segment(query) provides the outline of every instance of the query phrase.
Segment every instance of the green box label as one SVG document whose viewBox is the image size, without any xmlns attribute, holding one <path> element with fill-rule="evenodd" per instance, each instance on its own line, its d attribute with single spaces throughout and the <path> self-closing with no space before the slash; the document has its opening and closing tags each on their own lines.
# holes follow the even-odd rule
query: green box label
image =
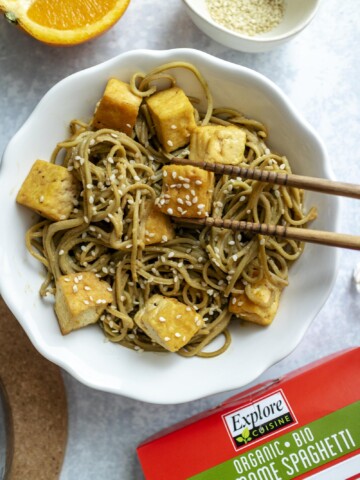
<svg viewBox="0 0 360 480">
<path fill-rule="evenodd" d="M 342 457 L 360 448 L 360 401 L 339 410 L 306 425 L 285 434 L 272 441 L 265 443 L 208 470 L 192 477 L 188 480 L 289 480 L 308 472 Z"/>
</svg>

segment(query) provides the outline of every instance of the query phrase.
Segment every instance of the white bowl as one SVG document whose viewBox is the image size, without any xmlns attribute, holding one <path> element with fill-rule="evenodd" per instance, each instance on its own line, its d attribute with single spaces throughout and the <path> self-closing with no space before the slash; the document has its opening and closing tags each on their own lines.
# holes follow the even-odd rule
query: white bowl
<svg viewBox="0 0 360 480">
<path fill-rule="evenodd" d="M 252 381 L 269 367 L 289 354 L 297 345 L 330 293 L 336 274 L 337 253 L 335 249 L 308 244 L 303 255 L 291 268 L 289 287 L 285 289 L 277 316 L 270 328 L 263 328 L 249 324 L 240 327 L 235 320 L 232 326 L 232 345 L 223 355 L 209 359 L 195 358 L 187 359 L 173 354 L 139 353 L 105 341 L 102 330 L 96 325 L 62 336 L 54 314 L 52 302 L 41 299 L 38 292 L 44 273 L 42 267 L 26 250 L 24 238 L 26 230 L 34 222 L 34 215 L 15 203 L 16 195 L 33 162 L 38 158 L 48 159 L 56 143 L 67 137 L 69 120 L 76 118 L 88 119 L 109 77 L 114 76 L 127 81 L 133 72 L 140 70 L 146 71 L 163 63 L 179 60 L 194 63 L 206 78 L 214 97 L 215 105 L 238 107 L 249 116 L 265 122 L 270 130 L 269 145 L 289 158 L 296 173 L 332 178 L 327 156 L 322 142 L 311 126 L 307 124 L 276 85 L 263 76 L 249 69 L 229 63 L 196 50 L 180 49 L 166 51 L 139 50 L 126 53 L 104 63 L 74 74 L 58 83 L 45 95 L 27 121 L 10 142 L 4 154 L 0 178 L 1 229 L 0 234 L 0 287 L 3 297 L 37 349 L 47 358 L 62 367 L 88 386 L 153 403 L 180 403 L 240 387 Z M 306 196 L 306 205 L 318 205 L 319 217 L 314 223 L 314 228 L 336 231 L 338 224 L 338 199 L 334 197 L 309 192 Z M 179 83 L 189 95 L 199 96 L 201 89 L 190 73 L 180 70 L 175 73 Z"/>
<path fill-rule="evenodd" d="M 241 51 L 254 53 L 268 51 L 286 42 L 302 31 L 310 22 L 314 17 L 320 4 L 320 0 L 286 0 L 286 7 L 284 17 L 277 27 L 265 33 L 254 36 L 243 35 L 227 28 L 226 28 L 213 20 L 206 5 L 206 0 L 183 0 L 184 5 L 190 17 L 193 21 L 203 32 L 216 41 L 228 47 Z"/>
</svg>

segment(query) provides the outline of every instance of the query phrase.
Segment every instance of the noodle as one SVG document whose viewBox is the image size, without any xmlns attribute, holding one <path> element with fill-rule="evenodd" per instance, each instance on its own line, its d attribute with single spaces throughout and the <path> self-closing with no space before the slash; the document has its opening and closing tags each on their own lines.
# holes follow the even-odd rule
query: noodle
<svg viewBox="0 0 360 480">
<path fill-rule="evenodd" d="M 266 308 L 273 299 L 261 303 L 251 292 L 250 286 L 265 278 L 271 285 L 282 288 L 288 284 L 288 265 L 302 254 L 303 244 L 292 240 L 252 234 L 243 234 L 224 229 L 205 227 L 196 230 L 175 225 L 176 236 L 173 240 L 145 246 L 145 222 L 149 200 L 154 200 L 160 195 L 162 180 L 161 168 L 171 156 L 163 151 L 156 136 L 147 107 L 143 104 L 140 110 L 133 137 L 110 129 L 92 130 L 90 126 L 79 120 L 71 121 L 71 138 L 58 144 L 50 160 L 66 166 L 82 184 L 83 190 L 69 219 L 57 222 L 43 220 L 28 231 L 26 241 L 30 253 L 42 263 L 48 272 L 41 289 L 41 295 L 55 292 L 55 283 L 59 276 L 76 272 L 91 271 L 109 282 L 114 292 L 114 302 L 104 312 L 99 323 L 105 334 L 111 341 L 133 349 L 151 351 L 165 351 L 162 347 L 154 343 L 134 322 L 134 316 L 154 293 L 174 298 L 194 308 L 205 320 L 204 326 L 178 354 L 188 357 L 195 355 L 206 357 L 218 355 L 227 349 L 231 340 L 228 328 L 232 315 L 228 310 L 229 294 L 242 293 L 238 286 L 242 280 L 247 296 L 254 302 Z M 305 215 L 302 207 L 303 195 L 301 190 L 225 176 L 216 177 L 212 213 L 213 217 L 297 226 L 302 226 L 315 217 L 313 209 Z M 238 125 L 245 130 L 247 139 L 244 160 L 240 166 L 291 172 L 288 160 L 269 151 L 264 141 L 267 135 L 266 127 L 256 120 L 247 119 L 241 112 L 227 108 L 213 108 L 212 97 L 206 82 L 196 68 L 183 62 L 175 62 L 155 69 L 147 75 L 135 73 L 130 83 L 134 93 L 145 98 L 155 92 L 159 79 L 175 86 L 176 80 L 168 71 L 175 68 L 184 68 L 193 73 L 204 90 L 207 106 L 205 114 L 197 111 L 196 117 L 198 125 Z M 223 338 L 222 344 L 216 351 L 209 351 L 204 347 L 221 334 Z M 186 146 L 172 154 L 181 157 L 189 155 Z"/>
</svg>

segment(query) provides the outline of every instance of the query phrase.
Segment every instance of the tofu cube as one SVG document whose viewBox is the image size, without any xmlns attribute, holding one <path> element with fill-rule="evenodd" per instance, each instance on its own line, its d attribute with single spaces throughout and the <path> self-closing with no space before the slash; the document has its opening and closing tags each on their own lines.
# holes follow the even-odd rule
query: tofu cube
<svg viewBox="0 0 360 480">
<path fill-rule="evenodd" d="M 44 217 L 56 221 L 67 219 L 70 215 L 74 207 L 74 203 L 80 191 L 80 185 L 73 175 L 65 167 L 53 164 L 43 160 L 37 160 L 32 167 L 28 175 L 22 185 L 17 195 L 16 199 L 18 203 L 35 211 Z"/>
<path fill-rule="evenodd" d="M 211 208 L 214 185 L 214 173 L 197 167 L 184 165 L 167 165 L 162 168 L 163 175 L 162 192 L 157 201 L 158 206 L 162 212 L 172 216 L 190 218 L 203 218 L 209 215 Z"/>
<path fill-rule="evenodd" d="M 270 286 L 263 280 L 255 284 L 247 286 L 251 294 L 260 303 L 253 302 L 247 295 L 245 290 L 242 294 L 231 295 L 229 302 L 228 310 L 244 320 L 264 326 L 271 324 L 276 314 L 278 308 L 281 291 L 280 289 L 273 286 Z M 261 303 L 268 304 L 268 306 L 262 306 Z"/>
<path fill-rule="evenodd" d="M 140 105 L 143 99 L 135 94 L 130 90 L 130 85 L 112 77 L 108 82 L 105 91 L 95 112 L 92 124 L 96 129 L 104 128 L 108 128 L 122 132 L 131 135 L 137 118 Z"/>
<path fill-rule="evenodd" d="M 92 272 L 85 272 L 81 273 L 73 273 L 59 277 L 56 283 L 55 310 L 60 328 L 63 335 L 97 322 L 100 316 L 105 309 L 113 300 L 113 296 L 110 285 L 105 281 L 101 280 Z"/>
<path fill-rule="evenodd" d="M 177 87 L 175 87 L 158 92 L 147 98 L 146 102 L 152 119 L 154 123 L 157 136 L 164 150 L 169 153 L 183 147 L 189 143 L 191 132 L 196 126 L 193 106 L 183 90 Z"/>
<path fill-rule="evenodd" d="M 151 200 L 149 207 L 149 212 L 146 219 L 145 226 L 145 245 L 149 245 L 159 243 L 164 243 L 174 238 L 175 238 L 175 232 L 173 226 L 169 217 L 160 211 L 156 205 Z"/>
<path fill-rule="evenodd" d="M 237 165 L 243 162 L 246 139 L 246 135 L 245 131 L 238 127 L 234 126 L 197 126 L 192 132 L 190 140 L 190 152 L 189 159 L 195 161 L 201 161 L 217 163 L 229 165 Z"/>
<path fill-rule="evenodd" d="M 155 342 L 171 352 L 175 352 L 187 344 L 203 325 L 203 319 L 193 308 L 186 305 L 173 298 L 166 297 L 159 295 L 154 295 L 148 299 L 144 307 L 136 313 L 134 320 L 136 324 Z"/>
</svg>

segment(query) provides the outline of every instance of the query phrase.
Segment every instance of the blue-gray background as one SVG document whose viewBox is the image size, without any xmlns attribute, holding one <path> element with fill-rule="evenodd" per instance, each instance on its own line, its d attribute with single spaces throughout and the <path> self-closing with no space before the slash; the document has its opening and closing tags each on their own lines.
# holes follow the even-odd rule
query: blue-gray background
<svg viewBox="0 0 360 480">
<path fill-rule="evenodd" d="M 344 181 L 360 183 L 360 51 L 360 4 L 358 0 L 324 0 L 314 21 L 295 39 L 271 52 L 260 54 L 245 54 L 224 47 L 202 34 L 186 15 L 180 0 L 132 0 L 126 13 L 117 25 L 103 36 L 86 44 L 69 48 L 55 48 L 40 44 L 4 21 L 0 21 L 0 155 L 12 136 L 23 123 L 46 91 L 58 81 L 75 71 L 94 65 L 126 51 L 137 48 L 164 49 L 180 47 L 196 48 L 219 57 L 254 69 L 266 75 L 281 87 L 325 141 L 336 177 Z M 139 442 L 160 429 L 212 406 L 229 396 L 231 392 L 184 404 L 165 406 L 152 405 L 122 397 L 89 389 L 64 372 L 69 411 L 69 438 L 61 480 L 119 480 L 143 479 L 134 448 Z M 285 359 L 268 370 L 257 381 L 276 377 L 325 355 L 360 343 L 360 294 L 356 290 L 352 277 L 354 267 L 360 260 L 360 252 L 343 250 L 336 284 L 326 304 L 311 326 L 301 344 Z M 343 200 L 341 231 L 360 235 L 359 201 Z"/>
</svg>

